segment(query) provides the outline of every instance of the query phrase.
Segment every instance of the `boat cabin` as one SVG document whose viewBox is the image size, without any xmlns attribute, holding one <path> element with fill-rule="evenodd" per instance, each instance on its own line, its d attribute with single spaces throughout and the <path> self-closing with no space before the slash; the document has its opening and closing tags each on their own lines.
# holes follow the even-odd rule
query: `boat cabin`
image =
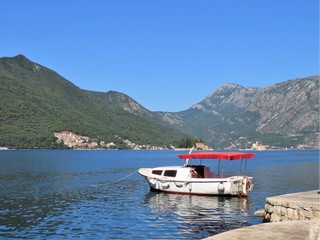
<svg viewBox="0 0 320 240">
<path fill-rule="evenodd" d="M 220 177 L 220 176 L 212 172 L 208 166 L 200 165 L 187 165 L 186 167 L 192 168 L 191 173 L 192 178 L 215 178 Z"/>
<path fill-rule="evenodd" d="M 188 165 L 186 166 L 181 167 L 183 166 L 175 167 L 177 166 L 171 167 L 161 167 L 153 168 L 151 172 L 151 174 L 155 176 L 159 176 L 171 178 L 184 179 L 188 177 L 191 178 L 213 178 L 222 177 L 212 172 L 211 171 L 209 167 L 202 165 Z"/>
</svg>

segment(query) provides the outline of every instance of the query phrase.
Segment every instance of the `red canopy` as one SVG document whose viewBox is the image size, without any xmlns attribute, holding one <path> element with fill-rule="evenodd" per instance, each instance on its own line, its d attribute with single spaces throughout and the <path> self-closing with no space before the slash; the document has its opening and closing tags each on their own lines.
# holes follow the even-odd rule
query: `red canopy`
<svg viewBox="0 0 320 240">
<path fill-rule="evenodd" d="M 232 152 L 196 152 L 188 154 L 183 154 L 179 155 L 179 158 L 184 159 L 214 159 L 233 160 L 237 160 L 242 159 L 253 158 L 255 155 L 252 153 Z"/>
</svg>

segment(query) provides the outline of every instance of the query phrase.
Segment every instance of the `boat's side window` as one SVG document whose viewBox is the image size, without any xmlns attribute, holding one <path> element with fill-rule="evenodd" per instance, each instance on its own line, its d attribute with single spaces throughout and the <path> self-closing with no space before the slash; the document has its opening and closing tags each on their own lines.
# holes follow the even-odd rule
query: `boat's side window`
<svg viewBox="0 0 320 240">
<path fill-rule="evenodd" d="M 161 175 L 162 174 L 162 170 L 154 170 L 153 169 L 152 174 L 158 175 Z"/>
<path fill-rule="evenodd" d="M 173 177 L 175 177 L 177 173 L 177 171 L 175 170 L 167 170 L 164 172 L 164 176 Z"/>
</svg>

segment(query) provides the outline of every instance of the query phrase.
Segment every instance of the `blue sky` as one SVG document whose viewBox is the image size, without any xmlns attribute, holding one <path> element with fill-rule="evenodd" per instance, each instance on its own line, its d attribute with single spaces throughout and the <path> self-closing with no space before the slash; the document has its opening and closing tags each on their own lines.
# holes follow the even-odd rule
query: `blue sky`
<svg viewBox="0 0 320 240">
<path fill-rule="evenodd" d="M 30 0 L 11 0 L 1 2 L 0 27 L 0 57 L 22 54 L 31 60 L 52 69 L 83 89 L 105 92 L 113 90 L 127 94 L 148 109 L 154 111 L 170 111 L 175 112 L 185 110 L 204 99 L 209 94 L 225 84 L 234 83 L 247 87 L 251 86 L 264 87 L 291 79 L 319 74 L 319 0 L 167 0 L 99 0 L 86 1 L 82 0 L 54 1 Z"/>
</svg>

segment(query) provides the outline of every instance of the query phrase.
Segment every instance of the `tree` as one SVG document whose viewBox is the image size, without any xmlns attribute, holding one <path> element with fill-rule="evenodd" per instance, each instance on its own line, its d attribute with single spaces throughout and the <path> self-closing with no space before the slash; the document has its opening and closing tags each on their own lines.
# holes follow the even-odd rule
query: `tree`
<svg viewBox="0 0 320 240">
<path fill-rule="evenodd" d="M 190 148 L 194 147 L 196 142 L 199 142 L 199 140 L 195 138 L 187 137 L 180 139 L 178 146 L 178 148 Z"/>
</svg>

